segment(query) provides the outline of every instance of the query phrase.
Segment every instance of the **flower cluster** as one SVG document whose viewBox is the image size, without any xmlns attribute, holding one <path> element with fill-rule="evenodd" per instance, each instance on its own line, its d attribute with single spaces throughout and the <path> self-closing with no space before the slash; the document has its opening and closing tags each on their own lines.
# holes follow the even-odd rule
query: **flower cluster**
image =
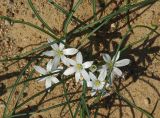
<svg viewBox="0 0 160 118">
<path fill-rule="evenodd" d="M 122 75 L 122 71 L 117 67 L 120 67 L 128 65 L 130 62 L 130 60 L 128 59 L 118 60 L 120 56 L 120 52 L 111 59 L 111 58 L 107 53 L 103 54 L 103 59 L 105 63 L 106 64 L 102 65 L 95 70 L 91 72 L 91 68 L 93 67 L 96 68 L 95 64 L 94 66 L 93 63 L 95 61 L 88 61 L 84 62 L 83 59 L 82 53 L 75 48 L 69 48 L 65 49 L 65 45 L 61 43 L 59 43 L 59 45 L 56 43 L 55 43 L 51 45 L 52 49 L 52 50 L 44 52 L 41 54 L 43 55 L 51 57 L 53 57 L 53 59 L 48 62 L 46 68 L 46 70 L 43 68 L 39 66 L 34 66 L 35 70 L 41 74 L 43 75 L 47 75 L 48 73 L 48 76 L 44 77 L 38 79 L 38 81 L 44 81 L 45 79 L 45 85 L 46 89 L 47 89 L 53 85 L 51 84 L 58 83 L 59 81 L 59 79 L 57 77 L 63 67 L 58 66 L 61 64 L 62 64 L 67 68 L 63 73 L 64 76 L 75 75 L 75 80 L 78 84 L 79 81 L 82 85 L 83 84 L 83 80 L 85 80 L 87 84 L 87 87 L 92 88 L 91 93 L 92 96 L 96 94 L 97 92 L 104 91 L 104 87 L 105 88 L 111 85 L 114 78 L 118 76 L 119 77 L 123 76 Z M 68 58 L 71 56 L 75 55 L 76 53 L 75 59 Z M 52 43 L 53 42 L 50 38 L 50 40 L 48 40 L 48 43 Z M 108 79 L 106 79 L 108 75 L 110 75 Z"/>
</svg>

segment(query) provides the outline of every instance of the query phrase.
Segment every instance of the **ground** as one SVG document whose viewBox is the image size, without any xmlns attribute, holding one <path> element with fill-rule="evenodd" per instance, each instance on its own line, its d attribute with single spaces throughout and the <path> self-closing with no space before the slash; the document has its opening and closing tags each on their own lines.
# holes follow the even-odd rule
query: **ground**
<svg viewBox="0 0 160 118">
<path fill-rule="evenodd" d="M 138 106 L 152 113 L 155 118 L 160 118 L 160 111 L 159 113 L 160 105 L 160 36 L 153 32 L 153 35 L 149 37 L 147 41 L 142 44 L 138 44 L 132 48 L 125 51 L 122 58 L 128 58 L 132 60 L 131 64 L 122 70 L 125 72 L 124 77 L 118 80 L 121 85 L 117 85 L 119 88 L 121 94 L 126 98 L 133 102 Z M 17 24 L 10 25 L 7 21 L 0 20 L 0 59 L 6 57 L 11 57 L 15 55 L 29 51 L 45 43 L 49 37 L 49 36 L 39 31 L 25 25 Z M 98 112 L 98 117 L 103 118 L 107 117 L 112 118 L 145 118 L 145 115 L 135 109 L 128 106 L 124 101 L 112 94 L 112 96 L 102 100 L 100 104 L 98 105 L 100 108 Z M 22 19 L 28 22 L 36 24 L 43 28 L 44 26 L 37 19 L 26 0 L 0 0 L 0 15 L 6 15 L 11 17 L 14 19 Z M 66 16 L 62 13 L 54 8 L 51 4 L 47 3 L 47 0 L 34 0 L 33 2 L 40 14 L 45 20 L 53 29 L 58 37 L 62 36 L 63 27 L 63 23 Z M 160 1 L 152 5 L 136 11 L 130 15 L 131 21 L 131 26 L 140 25 L 146 25 L 150 27 L 154 25 L 160 26 Z M 63 86 L 57 86 L 52 92 L 48 93 L 46 97 L 42 97 L 46 94 L 43 94 L 37 97 L 29 102 L 21 108 L 21 113 L 25 109 L 32 112 L 32 110 L 46 108 L 52 105 L 55 105 L 64 101 L 64 97 L 55 98 L 63 93 Z M 20 73 L 22 69 L 27 63 L 28 59 L 23 59 L 20 61 L 15 63 L 9 62 L 0 62 L 0 83 L 3 83 L 7 87 L 12 85 Z M 124 35 L 127 29 L 127 25 L 125 25 L 126 20 L 124 18 L 113 22 L 119 24 L 119 28 L 116 32 L 112 32 L 113 36 L 110 35 L 113 29 L 105 30 L 109 26 L 105 26 L 91 38 L 104 42 L 112 39 L 110 47 L 110 51 L 113 51 L 114 44 L 119 41 L 120 37 Z M 29 116 L 32 118 L 57 118 L 62 117 L 69 118 L 68 108 L 66 107 L 59 107 L 42 113 L 36 114 Z M 92 16 L 92 8 L 90 0 L 86 0 L 82 3 L 74 15 L 83 21 L 84 21 Z M 44 89 L 44 83 L 38 83 L 37 81 L 33 81 L 29 83 L 29 84 L 23 95 L 21 102 L 38 92 Z M 136 28 L 133 33 L 128 39 L 127 44 L 131 43 L 140 39 L 146 36 L 150 31 L 150 30 L 143 28 Z M 109 13 L 116 7 L 115 3 L 110 4 L 107 8 L 103 9 L 103 5 L 97 2 L 97 11 L 100 10 L 98 17 L 101 17 Z M 92 44 L 92 49 L 83 50 L 86 52 L 92 50 L 95 57 L 104 51 L 109 51 L 109 50 L 103 50 L 104 44 L 98 43 L 100 44 L 96 45 Z M 73 3 L 69 0 L 54 0 L 66 9 L 69 10 Z M 14 105 L 16 101 L 16 97 L 19 93 L 22 86 L 18 86 L 10 104 L 10 108 Z M 72 43 L 71 41 L 71 45 L 75 46 L 79 45 L 80 41 L 83 37 L 76 37 Z M 9 93 L 9 89 L 7 92 L 0 96 L 0 99 L 7 100 Z M 76 26 L 76 22 L 72 22 L 68 29 L 70 31 Z M 70 86 L 69 90 L 75 90 L 78 88 L 70 83 L 69 82 Z M 3 111 L 4 107 L 1 102 L 0 115 L 1 118 Z M 31 71 L 29 69 L 25 74 L 24 79 L 27 77 L 27 73 Z M 158 26 L 157 32 L 160 32 L 160 28 Z M 107 5 L 105 2 L 102 4 Z M 98 50 L 96 47 L 98 46 Z M 36 106 L 38 103 L 38 107 Z"/>
</svg>

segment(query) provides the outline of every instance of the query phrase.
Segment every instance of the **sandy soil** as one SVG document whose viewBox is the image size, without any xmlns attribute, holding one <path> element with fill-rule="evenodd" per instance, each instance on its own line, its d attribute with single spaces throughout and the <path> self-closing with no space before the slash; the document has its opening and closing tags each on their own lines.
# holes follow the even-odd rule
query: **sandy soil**
<svg viewBox="0 0 160 118">
<path fill-rule="evenodd" d="M 131 59 L 132 61 L 128 68 L 124 68 L 123 70 L 125 73 L 125 79 L 118 80 L 122 85 L 117 85 L 121 91 L 121 94 L 128 99 L 133 102 L 138 106 L 152 113 L 155 118 L 160 118 L 160 111 L 159 113 L 160 105 L 160 46 L 160 37 L 154 34 L 145 43 L 141 45 L 137 45 L 133 48 L 126 51 L 123 56 Z M 28 51 L 45 43 L 49 37 L 47 35 L 40 32 L 39 31 L 24 25 L 18 24 L 11 25 L 7 22 L 3 20 L 0 20 L 0 58 L 8 57 L 22 53 Z M 104 118 L 108 117 L 111 118 L 145 118 L 145 115 L 135 109 L 131 108 L 122 100 L 114 95 L 102 100 L 100 104 L 98 105 L 100 108 L 98 112 L 98 118 Z M 23 19 L 26 21 L 31 22 L 42 27 L 44 26 L 37 19 L 31 10 L 26 0 L 0 0 L 0 15 L 6 15 L 11 17 L 15 19 Z M 63 23 L 66 16 L 62 13 L 52 7 L 52 5 L 47 3 L 47 0 L 34 0 L 33 2 L 36 7 L 41 15 L 45 20 L 56 32 L 57 36 L 62 36 Z M 131 24 L 134 26 L 137 25 L 146 25 L 150 26 L 153 24 L 160 26 L 160 2 L 159 2 L 149 7 L 136 11 L 130 15 L 132 20 Z M 64 101 L 65 101 L 64 97 L 53 98 L 60 95 L 63 93 L 63 86 L 57 86 L 54 90 L 45 96 L 44 94 L 32 100 L 22 107 L 21 112 L 25 109 L 29 111 L 33 111 L 37 109 L 47 108 L 48 106 L 55 105 Z M 27 64 L 27 60 L 25 59 L 15 63 L 7 62 L 0 62 L 0 82 L 7 86 L 9 86 L 13 84 L 23 67 Z M 106 30 L 107 25 L 98 32 L 96 37 L 93 36 L 93 39 L 98 38 L 96 39 L 104 42 L 107 40 L 115 39 L 112 41 L 110 41 L 110 49 L 112 52 L 112 48 L 117 41 L 119 40 L 120 36 L 125 34 L 127 27 L 125 24 L 125 20 L 122 19 L 115 22 L 119 24 L 119 29 L 112 34 L 116 34 L 112 36 L 109 35 L 112 29 Z M 58 118 L 63 117 L 68 118 L 70 117 L 67 106 L 50 110 L 46 112 L 33 115 L 29 116 L 32 118 Z M 80 6 L 75 14 L 78 18 L 85 21 L 92 16 L 92 7 L 89 0 L 84 0 L 86 1 Z M 35 81 L 29 82 L 29 84 L 20 102 L 21 102 L 38 92 L 44 89 L 44 83 L 38 83 Z M 144 28 L 136 28 L 133 33 L 128 39 L 129 43 L 136 41 L 145 36 L 145 34 L 149 33 L 150 31 Z M 92 50 L 94 55 L 100 55 L 100 52 L 104 51 L 103 44 L 99 43 L 98 51 L 95 45 L 92 45 L 92 49 L 87 49 L 88 51 Z M 66 9 L 69 10 L 72 4 L 69 0 L 53 0 L 55 1 Z M 105 9 L 100 12 L 98 16 L 103 16 L 109 13 L 115 6 L 114 2 Z M 15 103 L 16 97 L 19 93 L 22 86 L 18 86 L 15 93 L 10 106 L 11 108 Z M 1 99 L 6 100 L 8 99 L 9 91 L 4 94 L 0 96 Z M 77 24 L 74 22 L 69 25 L 69 30 L 73 29 Z M 71 84 L 69 89 L 74 89 L 71 91 L 76 91 L 77 87 Z M 102 9 L 104 5 L 100 6 L 97 2 L 97 11 Z M 0 118 L 4 108 L 1 104 L 0 113 Z M 24 80 L 31 69 L 31 68 L 25 73 Z M 79 44 L 75 40 L 73 44 L 75 46 Z M 74 39 L 78 40 L 83 37 L 77 37 Z M 160 32 L 160 27 L 156 30 Z M 78 97 L 76 96 L 71 99 Z M 74 111 L 75 104 L 73 108 Z M 36 106 L 38 103 L 38 107 Z"/>
</svg>

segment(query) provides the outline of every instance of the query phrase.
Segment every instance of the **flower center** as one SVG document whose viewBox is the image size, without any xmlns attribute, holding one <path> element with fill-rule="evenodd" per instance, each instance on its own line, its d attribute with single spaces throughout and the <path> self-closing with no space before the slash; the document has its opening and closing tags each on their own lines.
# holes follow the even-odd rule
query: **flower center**
<svg viewBox="0 0 160 118">
<path fill-rule="evenodd" d="M 77 64 L 76 67 L 78 71 L 82 70 L 83 68 L 82 64 Z"/>
<path fill-rule="evenodd" d="M 108 68 L 111 69 L 113 66 L 113 64 L 111 60 L 109 63 L 107 63 Z"/>
<path fill-rule="evenodd" d="M 58 56 L 62 56 L 63 55 L 63 51 L 61 50 L 57 50 L 56 52 Z"/>
<path fill-rule="evenodd" d="M 96 87 L 100 86 L 100 81 L 99 80 L 95 80 L 94 83 Z"/>
</svg>

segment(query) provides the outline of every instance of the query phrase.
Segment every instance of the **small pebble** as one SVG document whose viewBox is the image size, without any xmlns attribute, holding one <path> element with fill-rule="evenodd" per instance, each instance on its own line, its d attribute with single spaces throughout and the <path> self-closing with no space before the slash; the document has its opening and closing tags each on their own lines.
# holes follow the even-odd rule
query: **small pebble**
<svg viewBox="0 0 160 118">
<path fill-rule="evenodd" d="M 150 98 L 148 97 L 144 99 L 144 101 L 145 105 L 149 105 L 151 102 Z"/>
</svg>

